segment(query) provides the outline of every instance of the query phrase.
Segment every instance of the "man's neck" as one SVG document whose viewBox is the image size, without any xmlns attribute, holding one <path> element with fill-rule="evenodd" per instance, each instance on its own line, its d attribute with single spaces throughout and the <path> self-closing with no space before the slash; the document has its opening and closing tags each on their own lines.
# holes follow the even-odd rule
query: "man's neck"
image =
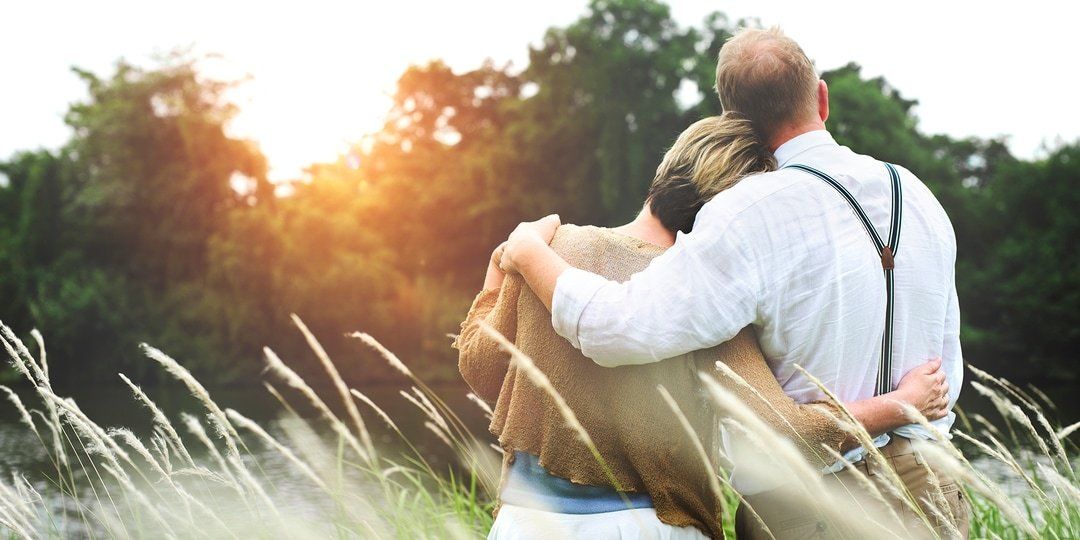
<svg viewBox="0 0 1080 540">
<path fill-rule="evenodd" d="M 639 239 L 646 242 L 666 248 L 672 246 L 675 240 L 675 234 L 666 228 L 652 212 L 647 202 L 634 220 L 624 225 L 614 228 L 619 232 Z"/>
<path fill-rule="evenodd" d="M 785 143 L 801 135 L 812 131 L 825 130 L 825 125 L 823 121 L 818 120 L 808 122 L 780 127 L 770 140 L 769 148 L 770 152 L 774 152 Z"/>
</svg>

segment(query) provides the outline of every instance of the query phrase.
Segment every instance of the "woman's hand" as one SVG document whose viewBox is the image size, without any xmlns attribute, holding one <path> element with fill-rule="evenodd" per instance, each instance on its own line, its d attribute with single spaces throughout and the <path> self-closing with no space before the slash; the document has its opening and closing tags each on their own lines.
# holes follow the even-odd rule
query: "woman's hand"
<svg viewBox="0 0 1080 540">
<path fill-rule="evenodd" d="M 911 370 L 901 379 L 895 392 L 896 397 L 902 401 L 914 407 L 929 420 L 933 421 L 945 417 L 948 412 L 948 395 L 949 387 L 941 368 L 941 358 L 935 358 L 926 363 Z"/>
</svg>

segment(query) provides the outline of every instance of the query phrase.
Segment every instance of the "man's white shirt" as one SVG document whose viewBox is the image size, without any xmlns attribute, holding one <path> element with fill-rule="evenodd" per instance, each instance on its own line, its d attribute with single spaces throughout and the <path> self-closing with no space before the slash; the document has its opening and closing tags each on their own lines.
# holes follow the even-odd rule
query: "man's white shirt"
<svg viewBox="0 0 1080 540">
<path fill-rule="evenodd" d="M 721 344 L 752 323 L 772 371 L 787 394 L 800 404 L 825 398 L 821 390 L 794 366 L 799 364 L 845 402 L 873 397 L 885 322 L 886 294 L 881 262 L 863 225 L 840 194 L 815 176 L 793 169 L 783 169 L 746 178 L 702 207 L 691 233 L 678 235 L 675 245 L 626 283 L 617 283 L 578 269 L 570 269 L 559 277 L 552 304 L 553 328 L 600 365 L 613 366 L 648 363 Z M 894 388 L 905 372 L 939 355 L 950 387 L 950 411 L 960 392 L 963 366 L 959 335 L 959 310 L 954 275 L 956 246 L 952 225 L 939 203 L 922 181 L 899 166 L 903 193 L 903 216 L 895 272 L 895 313 L 892 379 Z M 805 133 L 786 142 L 774 152 L 779 165 L 803 163 L 829 174 L 849 190 L 866 211 L 881 237 L 888 237 L 892 196 L 887 168 L 881 162 L 839 146 L 825 130 Z M 912 424 L 894 432 L 910 438 L 931 438 L 924 428 Z M 952 412 L 933 424 L 946 433 L 956 417 Z M 853 451 L 850 461 L 862 457 Z"/>
</svg>

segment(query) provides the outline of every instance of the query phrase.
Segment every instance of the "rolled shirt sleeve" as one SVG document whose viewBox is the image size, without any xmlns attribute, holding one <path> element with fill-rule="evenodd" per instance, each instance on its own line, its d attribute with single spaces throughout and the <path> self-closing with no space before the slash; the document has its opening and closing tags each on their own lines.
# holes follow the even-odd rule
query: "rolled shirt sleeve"
<svg viewBox="0 0 1080 540">
<path fill-rule="evenodd" d="M 599 365 L 610 367 L 649 363 L 717 345 L 729 339 L 756 318 L 756 307 L 761 288 L 757 263 L 732 218 L 721 208 L 708 213 L 709 204 L 701 212 L 692 233 L 679 235 L 674 246 L 625 283 L 620 283 L 577 269 L 567 270 L 558 280 L 553 298 L 552 323 L 557 332 Z"/>
<path fill-rule="evenodd" d="M 578 327 L 581 316 L 586 307 L 598 291 L 608 284 L 613 282 L 595 274 L 576 268 L 570 268 L 558 278 L 552 301 L 552 324 L 557 333 L 570 341 L 575 348 L 582 349 L 578 336 Z"/>
</svg>

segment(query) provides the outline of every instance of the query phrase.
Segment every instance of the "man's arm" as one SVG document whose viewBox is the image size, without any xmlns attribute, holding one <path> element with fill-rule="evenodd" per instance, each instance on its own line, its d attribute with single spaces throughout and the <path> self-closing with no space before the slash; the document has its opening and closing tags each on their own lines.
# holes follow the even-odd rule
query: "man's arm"
<svg viewBox="0 0 1080 540">
<path fill-rule="evenodd" d="M 716 376 L 717 382 L 754 411 L 758 417 L 781 435 L 792 440 L 803 454 L 813 460 L 822 459 L 825 466 L 833 463 L 836 458 L 821 452 L 822 445 L 843 452 L 858 446 L 861 442 L 836 420 L 843 416 L 833 402 L 797 403 L 785 393 L 769 368 L 757 345 L 757 338 L 753 331 L 745 329 L 735 338 L 709 351 L 714 355 L 704 355 L 701 372 L 722 374 L 719 364 L 724 363 L 738 377 Z M 855 419 L 874 437 L 910 423 L 903 405 L 910 405 L 931 420 L 943 417 L 946 412 L 948 386 L 940 369 L 941 359 L 934 359 L 907 372 L 893 392 L 858 401 L 843 403 Z M 713 366 L 709 360 L 718 359 Z"/>
<path fill-rule="evenodd" d="M 942 360 L 935 358 L 909 371 L 900 381 L 896 389 L 888 393 L 844 404 L 847 408 L 873 437 L 912 423 L 903 405 L 909 405 L 931 421 L 943 418 L 948 414 L 949 393 L 951 389 L 942 370 Z"/>
<path fill-rule="evenodd" d="M 601 366 L 612 366 L 650 363 L 719 344 L 729 339 L 754 320 L 761 289 L 758 267 L 752 259 L 754 250 L 742 238 L 724 209 L 707 204 L 700 213 L 692 233 L 680 236 L 674 246 L 626 283 L 619 283 L 570 267 L 547 246 L 558 221 L 550 216 L 541 221 L 519 225 L 508 241 L 502 267 L 521 273 L 534 292 L 552 311 L 552 323 L 557 332 Z"/>
</svg>

